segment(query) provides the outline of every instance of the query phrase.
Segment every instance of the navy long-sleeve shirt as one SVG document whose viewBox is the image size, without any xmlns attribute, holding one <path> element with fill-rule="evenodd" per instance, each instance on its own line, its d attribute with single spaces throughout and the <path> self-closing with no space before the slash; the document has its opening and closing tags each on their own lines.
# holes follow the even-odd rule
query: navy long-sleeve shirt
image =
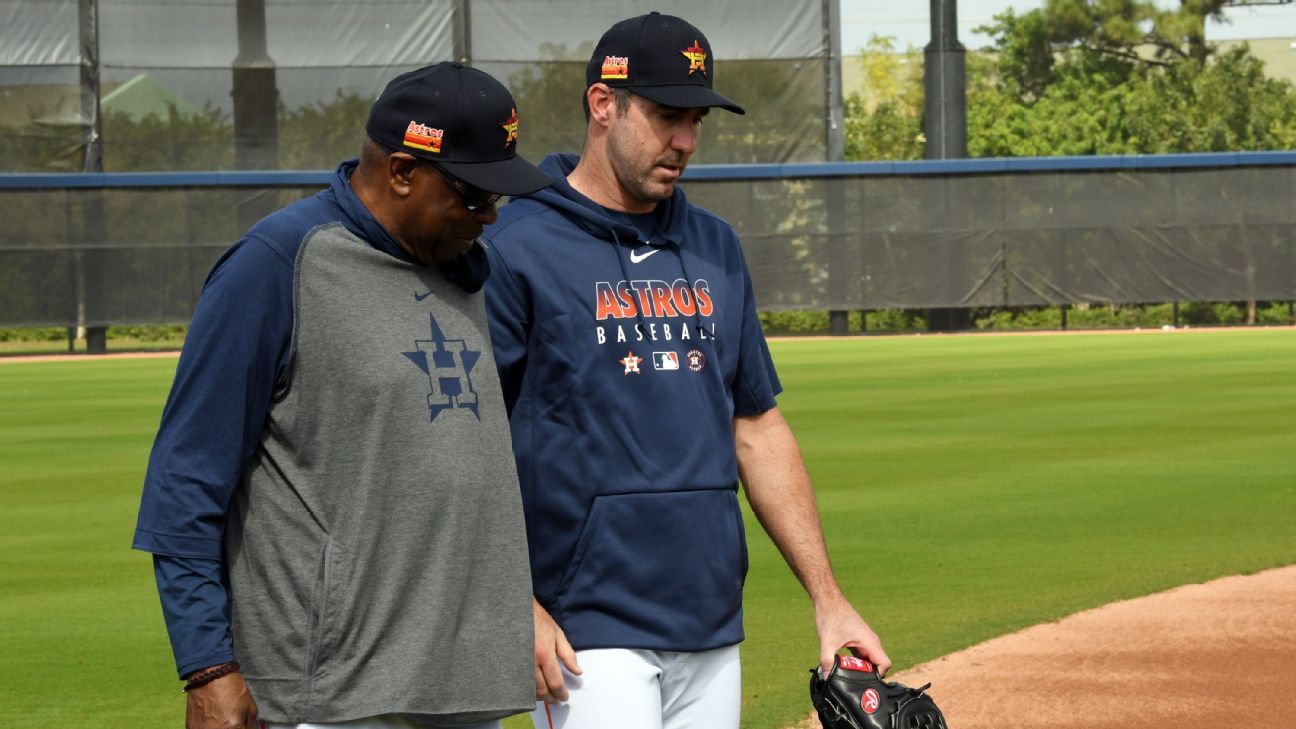
<svg viewBox="0 0 1296 729">
<path fill-rule="evenodd" d="M 162 608 L 180 677 L 232 659 L 228 590 L 222 567 L 222 547 L 226 510 L 249 460 L 254 456 L 276 388 L 287 376 L 293 327 L 293 269 L 300 234 L 279 228 L 267 218 L 221 256 L 208 277 L 193 317 L 148 465 L 133 547 L 152 553 Z M 412 259 L 361 203 L 348 184 L 357 163 L 353 160 L 339 166 L 329 189 L 315 195 L 318 216 L 337 221 L 379 250 L 405 261 Z M 469 291 L 478 289 L 490 271 L 483 251 L 476 247 L 443 269 L 448 278 Z"/>
</svg>

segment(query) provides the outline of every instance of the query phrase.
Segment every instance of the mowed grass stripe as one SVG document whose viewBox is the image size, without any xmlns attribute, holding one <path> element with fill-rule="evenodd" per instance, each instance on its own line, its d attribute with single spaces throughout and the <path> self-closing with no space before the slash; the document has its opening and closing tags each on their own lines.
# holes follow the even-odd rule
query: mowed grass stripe
<svg viewBox="0 0 1296 729">
<path fill-rule="evenodd" d="M 145 462 L 177 360 L 168 359 L 0 364 L 0 555 L 0 626 L 0 726 L 63 727 L 91 724 L 108 727 L 181 727 L 183 710 L 147 555 L 129 550 Z"/>
<path fill-rule="evenodd" d="M 787 392 L 779 400 L 800 441 L 817 488 L 834 566 L 847 593 L 882 635 L 897 668 L 905 667 L 1010 631 L 1101 604 L 1215 577 L 1296 562 L 1296 545 L 1289 536 L 1296 513 L 1296 465 L 1290 455 L 1296 421 L 1296 332 L 1267 331 L 1042 337 L 935 337 L 774 342 L 771 346 Z M 799 678 L 814 660 L 810 610 L 754 521 L 749 519 L 753 568 L 748 583 L 744 727 L 778 727 L 799 718 L 807 708 Z"/>
<path fill-rule="evenodd" d="M 1219 576 L 1296 562 L 1290 531 L 1296 511 L 1296 470 L 1290 457 L 1296 408 L 1296 335 L 1288 330 L 1110 336 L 1020 337 L 919 337 L 775 342 L 771 345 L 786 391 L 779 403 L 797 433 L 818 491 L 834 565 L 848 594 L 881 634 L 900 668 L 1006 632 L 1103 603 Z M 178 726 L 182 710 L 147 556 L 128 550 L 147 455 L 175 365 L 174 359 L 0 365 L 0 625 L 0 651 L 0 726 L 66 727 L 90 720 L 107 728 Z M 795 581 L 749 514 L 750 556 L 744 655 L 744 727 L 781 727 L 808 712 L 803 683 L 817 652 L 810 609 Z M 529 725 L 513 718 L 507 729 Z"/>
</svg>

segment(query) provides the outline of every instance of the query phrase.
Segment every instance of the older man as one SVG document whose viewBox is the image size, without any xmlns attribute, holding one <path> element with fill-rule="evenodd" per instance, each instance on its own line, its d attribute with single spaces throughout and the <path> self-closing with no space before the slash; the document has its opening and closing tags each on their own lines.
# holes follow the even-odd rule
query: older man
<svg viewBox="0 0 1296 729">
<path fill-rule="evenodd" d="M 515 154 L 519 117 L 508 90 L 483 72 L 446 62 L 393 79 L 371 108 L 362 156 L 338 167 L 330 188 L 266 217 L 222 257 L 210 275 L 197 307 L 149 463 L 134 547 L 151 552 L 179 673 L 187 682 L 187 727 L 332 726 L 373 729 L 415 726 L 498 727 L 498 718 L 531 708 L 532 622 L 523 520 L 503 401 L 491 352 L 481 288 L 490 266 L 475 238 L 495 217 L 499 195 L 535 192 L 549 179 Z"/>
</svg>

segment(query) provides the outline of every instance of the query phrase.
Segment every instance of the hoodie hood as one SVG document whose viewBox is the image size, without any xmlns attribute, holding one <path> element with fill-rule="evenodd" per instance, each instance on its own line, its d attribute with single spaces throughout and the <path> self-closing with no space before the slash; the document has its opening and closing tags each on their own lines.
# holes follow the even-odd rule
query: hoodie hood
<svg viewBox="0 0 1296 729">
<path fill-rule="evenodd" d="M 358 165 L 358 159 L 352 159 L 341 163 L 336 169 L 330 184 L 333 202 L 343 214 L 341 221 L 348 230 L 377 249 L 405 262 L 419 265 L 386 228 L 377 220 L 351 188 L 350 180 Z M 436 265 L 447 279 L 468 293 L 475 293 L 481 289 L 490 274 L 489 261 L 481 245 L 475 245 L 452 261 Z"/>
<path fill-rule="evenodd" d="M 639 242 L 640 233 L 632 227 L 609 217 L 601 206 L 579 192 L 568 183 L 567 178 L 575 168 L 580 159 L 578 155 L 567 153 L 554 153 L 547 156 L 538 167 L 553 179 L 552 185 L 530 194 L 519 196 L 514 199 L 530 199 L 557 210 L 593 236 L 634 246 Z M 679 246 L 685 239 L 689 207 L 682 189 L 676 184 L 671 198 L 662 202 L 662 234 L 669 243 Z"/>
</svg>

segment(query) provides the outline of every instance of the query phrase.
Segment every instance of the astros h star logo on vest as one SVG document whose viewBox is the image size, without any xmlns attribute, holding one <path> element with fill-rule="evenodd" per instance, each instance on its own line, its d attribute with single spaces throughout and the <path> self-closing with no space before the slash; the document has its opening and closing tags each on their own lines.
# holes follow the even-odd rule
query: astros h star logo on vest
<svg viewBox="0 0 1296 729">
<path fill-rule="evenodd" d="M 442 412 L 455 409 L 466 409 L 480 420 L 478 395 L 472 385 L 471 372 L 481 357 L 483 352 L 468 349 L 466 341 L 462 339 L 447 339 L 433 315 L 429 313 L 430 339 L 415 340 L 416 350 L 401 353 L 427 375 L 430 391 L 427 395 L 427 403 L 430 413 L 429 421 L 435 421 Z"/>
</svg>

